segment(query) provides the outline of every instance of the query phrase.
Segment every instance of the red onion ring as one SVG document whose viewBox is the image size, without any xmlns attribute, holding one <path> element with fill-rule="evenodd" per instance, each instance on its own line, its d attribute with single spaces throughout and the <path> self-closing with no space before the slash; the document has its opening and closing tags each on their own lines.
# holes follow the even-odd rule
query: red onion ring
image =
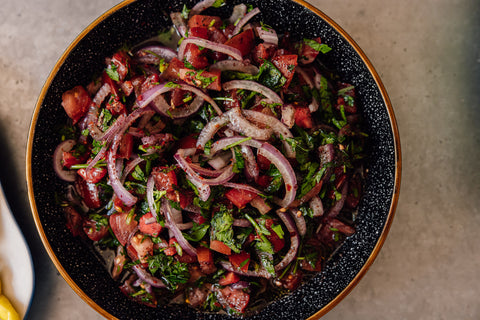
<svg viewBox="0 0 480 320">
<path fill-rule="evenodd" d="M 283 103 L 282 99 L 273 90 L 254 81 L 246 80 L 233 80 L 223 84 L 222 87 L 225 91 L 236 89 L 241 89 L 253 91 L 260 93 L 266 97 L 274 103 L 278 103 L 278 104 L 282 105 Z"/>
<path fill-rule="evenodd" d="M 254 75 L 258 73 L 259 71 L 258 67 L 255 66 L 251 64 L 246 63 L 245 61 L 229 60 L 222 60 L 217 62 L 210 66 L 210 70 L 231 71 L 237 71 Z"/>
<path fill-rule="evenodd" d="M 59 144 L 56 148 L 53 154 L 53 166 L 54 170 L 59 178 L 65 181 L 72 182 L 76 180 L 77 175 L 76 170 L 65 170 L 62 163 L 63 157 L 63 152 L 67 152 L 71 150 L 76 144 L 75 140 L 69 139 L 71 140 L 66 140 Z"/>
<path fill-rule="evenodd" d="M 233 47 L 223 44 L 204 39 L 196 37 L 188 37 L 183 40 L 178 50 L 178 59 L 183 61 L 184 57 L 185 51 L 187 44 L 194 44 L 198 46 L 204 47 L 211 50 L 227 54 L 236 60 L 243 60 L 241 52 L 237 49 Z"/>
<path fill-rule="evenodd" d="M 296 229 L 295 224 L 292 220 L 291 216 L 287 213 L 280 210 L 276 210 L 277 214 L 285 225 L 290 234 L 291 239 L 291 243 L 290 248 L 287 253 L 282 260 L 275 266 L 275 270 L 278 271 L 283 269 L 295 259 L 299 247 L 300 239 L 298 233 Z"/>
<path fill-rule="evenodd" d="M 257 26 L 259 27 L 255 27 L 255 30 L 258 35 L 258 37 L 264 41 L 266 43 L 270 43 L 276 46 L 278 46 L 278 36 L 275 30 L 271 28 L 267 28 L 264 26 Z"/>
<path fill-rule="evenodd" d="M 237 23 L 232 33 L 232 37 L 233 36 L 239 33 L 245 24 L 256 15 L 260 13 L 260 9 L 258 8 L 259 7 L 255 8 L 242 17 Z"/>
<path fill-rule="evenodd" d="M 195 4 L 192 8 L 189 14 L 189 17 L 200 14 L 200 13 L 213 5 L 216 1 L 217 0 L 204 0 Z"/>
<path fill-rule="evenodd" d="M 206 184 L 202 182 L 198 179 L 194 179 L 187 173 L 194 170 L 189 167 L 189 166 L 184 157 L 184 150 L 182 149 L 178 149 L 176 154 L 174 156 L 175 159 L 179 165 L 187 174 L 187 179 L 193 183 L 197 189 L 199 193 L 199 198 L 203 201 L 207 201 L 210 195 L 211 191 L 209 185 Z"/>
<path fill-rule="evenodd" d="M 181 12 L 172 12 L 171 14 L 170 12 L 170 17 L 174 26 L 177 31 L 181 36 L 181 37 L 185 37 L 186 35 L 187 30 L 187 26 Z"/>
<path fill-rule="evenodd" d="M 239 136 L 224 138 L 213 143 L 210 151 L 212 155 L 227 146 L 233 143 L 237 143 L 241 145 L 247 145 L 258 149 L 269 161 L 275 165 L 282 175 L 285 185 L 285 189 L 286 191 L 283 199 L 279 199 L 276 203 L 285 208 L 287 208 L 292 203 L 295 198 L 296 191 L 298 187 L 295 173 L 289 162 L 281 152 L 267 142 L 261 142 L 254 139 L 244 141 L 246 138 Z"/>
<path fill-rule="evenodd" d="M 342 188 L 340 201 L 339 199 L 331 209 L 330 207 L 330 209 L 326 215 L 326 217 L 330 218 L 334 218 L 335 217 L 339 214 L 343 207 L 346 199 L 347 198 L 348 188 L 348 181 L 346 181 Z"/>
<path fill-rule="evenodd" d="M 175 118 L 184 118 L 189 116 L 198 111 L 198 110 L 203 104 L 204 100 L 210 103 L 218 114 L 220 115 L 223 113 L 214 100 L 210 96 L 206 94 L 201 90 L 195 87 L 185 84 L 175 84 L 175 87 L 166 87 L 168 88 L 158 94 L 154 93 L 154 97 L 151 101 L 156 110 L 160 113 L 168 117 Z M 191 104 L 185 107 L 172 109 L 161 95 L 162 94 L 177 88 L 192 92 L 197 95 L 197 96 Z M 155 91 L 155 87 L 149 90 Z M 145 94 L 150 94 L 149 92 Z"/>
<path fill-rule="evenodd" d="M 305 220 L 302 213 L 298 210 L 296 209 L 290 209 L 290 213 L 292 217 L 295 222 L 297 229 L 301 237 L 302 236 L 303 237 L 306 233 L 307 229 Z M 300 216 L 299 213 L 299 211 L 300 212 Z"/>
<path fill-rule="evenodd" d="M 144 269 L 140 266 L 142 265 L 137 264 L 132 267 L 132 268 L 140 279 L 152 286 L 158 288 L 165 288 L 166 286 L 161 279 L 157 278 L 153 276 Z"/>
<path fill-rule="evenodd" d="M 257 163 L 253 152 L 249 146 L 241 146 L 241 152 L 245 162 L 245 166 L 244 173 L 247 179 L 247 180 L 252 181 L 258 181 L 257 180 L 259 176 L 259 168 Z"/>
<path fill-rule="evenodd" d="M 313 212 L 313 216 L 315 217 L 319 217 L 323 215 L 324 211 L 323 204 L 320 198 L 317 194 L 316 196 L 312 197 L 310 201 L 309 200 L 309 205 Z"/>
<path fill-rule="evenodd" d="M 168 199 L 162 198 L 162 211 L 166 219 L 166 223 L 168 227 L 172 232 L 178 242 L 178 243 L 187 254 L 196 257 L 197 253 L 196 249 L 186 240 L 181 231 L 173 219 L 170 205 Z"/>
<path fill-rule="evenodd" d="M 261 267 L 256 271 L 249 270 L 245 271 L 236 268 L 229 262 L 225 261 L 221 261 L 220 263 L 222 267 L 226 270 L 243 276 L 254 277 L 262 277 L 268 279 L 272 278 L 272 276 L 267 270 L 262 267 Z"/>
<path fill-rule="evenodd" d="M 175 57 L 177 57 L 177 53 L 173 49 L 166 47 L 158 45 L 154 45 L 148 46 L 142 48 L 138 50 L 134 53 L 134 59 L 140 63 L 149 64 L 159 64 L 162 57 L 165 61 L 169 62 Z"/>
<path fill-rule="evenodd" d="M 229 188 L 245 190 L 256 194 L 261 194 L 263 193 L 259 190 L 253 187 L 246 184 L 225 182 L 227 183 L 225 183 L 222 185 Z"/>
<path fill-rule="evenodd" d="M 247 7 L 244 3 L 237 5 L 234 6 L 231 16 L 227 19 L 230 24 L 234 24 L 242 18 L 247 12 Z"/>
<path fill-rule="evenodd" d="M 287 142 L 285 138 L 293 138 L 293 135 L 287 127 L 279 120 L 276 117 L 265 114 L 261 112 L 250 110 L 243 110 L 243 113 L 248 120 L 259 122 L 265 124 L 271 128 L 277 137 L 283 137 L 282 144 L 285 150 L 286 156 L 289 158 L 296 158 L 296 152 L 292 149 L 291 145 Z"/>
<path fill-rule="evenodd" d="M 146 190 L 146 192 L 147 202 L 151 213 L 154 218 L 157 219 L 157 212 L 155 206 L 153 193 L 154 191 L 155 182 L 153 174 L 152 176 L 151 174 L 147 181 Z"/>
</svg>

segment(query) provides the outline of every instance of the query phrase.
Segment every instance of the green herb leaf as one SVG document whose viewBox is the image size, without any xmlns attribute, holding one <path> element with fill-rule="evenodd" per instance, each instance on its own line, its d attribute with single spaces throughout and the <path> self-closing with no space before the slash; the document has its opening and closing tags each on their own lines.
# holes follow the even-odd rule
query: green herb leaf
<svg viewBox="0 0 480 320">
<path fill-rule="evenodd" d="M 190 275 L 187 264 L 179 262 L 172 256 L 168 256 L 163 253 L 158 254 L 148 258 L 148 267 L 153 276 L 158 271 L 159 275 L 160 273 L 161 278 L 170 290 L 175 291 L 179 284 L 183 284 L 188 282 Z"/>
<path fill-rule="evenodd" d="M 325 44 L 321 44 L 316 41 L 312 39 L 304 39 L 304 43 L 308 45 L 313 49 L 324 54 L 327 53 L 332 50 L 329 46 Z"/>
<path fill-rule="evenodd" d="M 203 239 L 210 227 L 209 223 L 198 224 L 194 222 L 192 227 L 189 231 L 188 233 L 183 233 L 184 237 L 189 241 L 198 242 Z"/>
<path fill-rule="evenodd" d="M 120 78 L 119 74 L 117 70 L 117 66 L 115 64 L 111 63 L 111 65 L 105 69 L 105 71 L 109 77 L 113 80 L 118 82 L 120 79 Z"/>
</svg>

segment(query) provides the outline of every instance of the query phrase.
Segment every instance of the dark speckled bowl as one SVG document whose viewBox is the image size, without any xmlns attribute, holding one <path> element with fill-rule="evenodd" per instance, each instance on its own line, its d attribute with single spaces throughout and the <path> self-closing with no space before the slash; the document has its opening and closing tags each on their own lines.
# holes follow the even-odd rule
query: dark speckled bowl
<svg viewBox="0 0 480 320">
<path fill-rule="evenodd" d="M 52 167 L 52 154 L 58 142 L 55 128 L 68 119 L 61 105 L 61 93 L 79 84 L 87 84 L 93 74 L 102 70 L 105 58 L 125 43 L 134 44 L 151 37 L 159 30 L 170 25 L 168 13 L 173 10 L 178 11 L 183 7 L 184 1 L 174 0 L 129 0 L 118 5 L 103 15 L 82 32 L 61 57 L 47 80 L 36 105 L 30 130 L 27 153 L 27 176 L 29 197 L 34 218 L 41 238 L 51 258 L 59 271 L 72 288 L 90 305 L 107 318 L 132 319 L 227 319 L 226 315 L 200 314 L 188 308 L 161 307 L 154 309 L 132 302 L 123 295 L 89 245 L 72 236 L 65 226 L 61 209 L 56 205 L 55 194 L 64 191 L 66 185 L 56 177 Z M 319 10 L 300 0 L 243 0 L 260 8 L 263 21 L 280 32 L 290 31 L 295 38 L 312 38 L 318 36 L 333 49 L 327 56 L 326 65 L 335 70 L 346 81 L 355 85 L 360 109 L 366 121 L 371 153 L 368 168 L 369 172 L 365 195 L 360 205 L 357 230 L 326 265 L 325 270 L 293 293 L 269 305 L 250 319 L 293 319 L 318 318 L 327 312 L 351 291 L 371 265 L 384 242 L 392 221 L 399 194 L 401 163 L 399 137 L 392 107 L 384 87 L 369 60 L 352 39 L 336 24 Z M 227 6 L 217 9 L 221 15 L 228 16 L 234 4 L 241 0 L 229 0 Z M 192 7 L 193 1 L 187 0 L 187 6 Z"/>
</svg>

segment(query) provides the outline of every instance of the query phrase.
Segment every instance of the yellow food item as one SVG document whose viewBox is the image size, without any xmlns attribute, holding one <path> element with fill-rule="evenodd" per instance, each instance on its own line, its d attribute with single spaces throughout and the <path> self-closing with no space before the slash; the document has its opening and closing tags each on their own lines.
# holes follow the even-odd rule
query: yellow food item
<svg viewBox="0 0 480 320">
<path fill-rule="evenodd" d="M 20 320 L 20 318 L 18 314 L 11 304 L 9 300 L 3 295 L 1 293 L 1 280 L 0 283 L 0 319 L 3 320 Z"/>
</svg>

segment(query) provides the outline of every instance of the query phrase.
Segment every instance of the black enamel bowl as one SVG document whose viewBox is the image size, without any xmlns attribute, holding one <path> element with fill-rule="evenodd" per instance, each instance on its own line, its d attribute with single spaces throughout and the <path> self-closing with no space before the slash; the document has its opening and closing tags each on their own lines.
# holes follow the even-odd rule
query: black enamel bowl
<svg viewBox="0 0 480 320">
<path fill-rule="evenodd" d="M 227 319 L 226 315 L 198 313 L 189 308 L 161 307 L 154 309 L 132 302 L 121 293 L 100 260 L 94 253 L 89 245 L 72 236 L 66 228 L 61 208 L 56 205 L 55 194 L 64 192 L 66 184 L 57 178 L 52 167 L 52 154 L 58 142 L 56 128 L 68 119 L 61 105 L 61 93 L 79 84 L 87 84 L 93 74 L 102 71 L 105 57 L 110 56 L 125 43 L 136 44 L 153 36 L 160 30 L 171 25 L 168 12 L 181 10 L 185 2 L 189 8 L 193 6 L 193 1 L 167 0 L 128 0 L 111 9 L 86 28 L 68 48 L 55 66 L 47 80 L 36 105 L 31 125 L 27 150 L 27 180 L 30 204 L 39 234 L 50 257 L 68 284 L 92 307 L 107 318 L 132 319 L 139 317 L 143 319 Z M 301 319 L 321 317 L 346 296 L 364 275 L 374 260 L 383 244 L 391 224 L 399 195 L 401 164 L 399 136 L 392 107 L 384 87 L 369 60 L 353 40 L 334 22 L 318 9 L 300 0 L 229 0 L 227 5 L 214 12 L 227 18 L 234 4 L 242 2 L 253 4 L 261 9 L 261 19 L 280 32 L 289 31 L 295 39 L 321 37 L 323 42 L 333 48 L 324 61 L 327 66 L 337 72 L 344 81 L 355 85 L 359 107 L 365 119 L 369 138 L 370 154 L 365 192 L 359 210 L 357 230 L 326 264 L 323 271 L 291 294 L 270 304 L 259 313 L 252 315 L 250 319 Z"/>
</svg>

